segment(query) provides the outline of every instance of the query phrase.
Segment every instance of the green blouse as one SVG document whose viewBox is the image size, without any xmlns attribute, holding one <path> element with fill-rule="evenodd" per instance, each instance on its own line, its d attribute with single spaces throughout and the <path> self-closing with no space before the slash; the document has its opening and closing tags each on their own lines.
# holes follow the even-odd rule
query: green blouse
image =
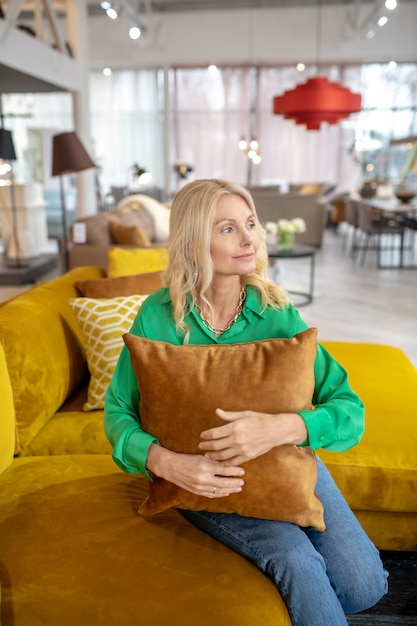
<svg viewBox="0 0 417 626">
<path fill-rule="evenodd" d="M 324 347 L 319 344 L 314 368 L 315 378 L 315 388 L 313 398 L 314 409 L 299 412 L 306 424 L 308 435 L 308 443 L 313 449 L 324 448 L 334 451 L 341 451 L 351 448 L 359 442 L 364 432 L 364 407 L 360 399 L 349 387 L 347 373 L 333 358 Z M 131 473 L 147 473 L 146 464 L 149 446 L 154 442 L 158 443 L 157 439 L 142 429 L 138 409 L 140 399 L 128 349 L 123 346 L 113 377 L 106 393 L 104 416 L 104 426 L 106 434 L 113 447 L 113 459 L 122 470 Z M 184 318 L 190 329 L 189 344 L 233 344 L 275 338 L 290 338 L 308 327 L 292 304 L 280 310 L 269 308 L 263 311 L 258 291 L 249 285 L 242 314 L 231 328 L 217 338 L 204 324 L 194 309 Z M 131 333 L 154 340 L 164 341 L 177 345 L 183 344 L 183 338 L 177 333 L 172 313 L 172 306 L 168 289 L 164 288 L 153 293 L 144 301 L 132 326 Z"/>
</svg>

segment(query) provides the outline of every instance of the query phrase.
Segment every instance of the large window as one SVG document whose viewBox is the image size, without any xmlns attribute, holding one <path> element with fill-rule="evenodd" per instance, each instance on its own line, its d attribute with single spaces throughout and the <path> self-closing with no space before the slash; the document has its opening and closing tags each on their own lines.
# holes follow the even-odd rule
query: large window
<svg viewBox="0 0 417 626">
<path fill-rule="evenodd" d="M 90 77 L 90 91 L 91 125 L 95 153 L 101 168 L 101 177 L 105 187 L 116 186 L 133 187 L 133 166 L 136 165 L 151 172 L 157 185 L 162 187 L 164 178 L 163 135 L 164 121 L 161 103 L 158 72 L 150 70 L 127 70 L 116 72 L 107 77 L 99 73 L 92 73 Z"/>
<path fill-rule="evenodd" d="M 173 166 L 179 161 L 190 166 L 189 178 L 220 177 L 251 185 L 327 181 L 348 190 L 357 190 L 365 177 L 394 182 L 403 174 L 405 165 L 410 162 L 410 146 L 390 146 L 390 139 L 417 136 L 417 64 L 373 64 L 361 66 L 330 66 L 321 69 L 330 80 L 340 81 L 354 91 L 363 93 L 363 110 L 334 126 L 323 125 L 320 131 L 310 131 L 272 113 L 272 98 L 308 78 L 308 73 L 299 73 L 292 67 L 175 68 L 163 73 L 159 70 L 134 70 L 116 71 L 109 77 L 93 71 L 90 78 L 91 123 L 93 154 L 100 167 L 100 180 L 104 193 L 113 185 L 131 186 L 133 164 L 152 171 L 154 185 L 170 194 L 187 180 L 178 177 Z M 73 127 L 71 97 L 67 94 L 34 94 L 28 95 L 4 95 L 2 99 L 5 126 L 13 130 L 21 162 L 27 160 L 27 129 L 34 126 L 67 130 Z M 237 145 L 241 137 L 258 139 L 261 163 L 253 166 Z M 310 68 L 310 75 L 314 75 L 316 68 Z"/>
<path fill-rule="evenodd" d="M 327 181 L 349 190 L 357 189 L 365 178 L 374 178 L 389 182 L 396 182 L 400 175 L 400 166 L 405 162 L 407 147 L 397 148 L 390 147 L 390 139 L 417 135 L 416 111 L 417 95 L 417 64 L 402 64 L 393 67 L 387 64 L 373 64 L 360 67 L 344 67 L 330 66 L 321 70 L 330 80 L 339 81 L 354 91 L 362 93 L 363 110 L 334 126 L 322 125 L 320 131 L 310 131 L 271 113 L 273 97 L 309 78 L 292 67 L 243 68 L 210 70 L 200 69 L 179 69 L 174 71 L 174 78 L 171 82 L 171 111 L 175 124 L 172 128 L 172 158 L 186 159 L 194 165 L 195 176 L 222 176 L 246 184 L 272 184 L 284 182 L 310 182 Z M 243 136 L 248 140 L 254 135 L 258 141 L 262 159 L 260 165 L 250 165 L 245 153 L 238 150 L 238 141 Z M 316 68 L 312 68 L 309 75 L 314 75 Z"/>
<path fill-rule="evenodd" d="M 363 110 L 360 114 L 356 131 L 356 154 L 363 170 L 363 177 L 394 182 L 407 175 L 406 166 L 411 160 L 412 142 L 390 146 L 391 139 L 411 138 L 417 136 L 417 64 L 373 64 L 363 66 L 361 70 L 361 91 L 363 95 Z"/>
</svg>

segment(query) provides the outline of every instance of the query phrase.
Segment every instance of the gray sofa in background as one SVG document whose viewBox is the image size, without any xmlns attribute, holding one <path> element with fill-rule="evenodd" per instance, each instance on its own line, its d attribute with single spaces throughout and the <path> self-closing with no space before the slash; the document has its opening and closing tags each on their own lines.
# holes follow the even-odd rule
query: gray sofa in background
<svg viewBox="0 0 417 626">
<path fill-rule="evenodd" d="M 315 193 L 304 193 L 293 191 L 286 193 L 281 193 L 278 187 L 265 186 L 253 187 L 247 187 L 253 198 L 259 219 L 263 225 L 268 221 L 275 222 L 280 219 L 303 218 L 306 224 L 306 232 L 296 234 L 296 242 L 321 248 L 323 237 L 327 222 L 327 199 L 321 190 Z"/>
<path fill-rule="evenodd" d="M 122 199 L 113 211 L 101 212 L 75 221 L 70 230 L 71 235 L 68 250 L 69 269 L 81 266 L 95 266 L 107 270 L 107 256 L 110 249 L 115 247 L 119 248 L 132 249 L 138 247 L 137 245 L 117 242 L 112 236 L 109 224 L 111 220 L 115 220 L 127 226 L 139 226 L 149 239 L 151 247 L 164 247 L 168 235 L 169 225 L 169 208 L 155 199 L 142 194 L 133 194 Z M 74 228 L 77 223 L 85 224 L 85 242 L 81 243 L 74 241 Z"/>
</svg>

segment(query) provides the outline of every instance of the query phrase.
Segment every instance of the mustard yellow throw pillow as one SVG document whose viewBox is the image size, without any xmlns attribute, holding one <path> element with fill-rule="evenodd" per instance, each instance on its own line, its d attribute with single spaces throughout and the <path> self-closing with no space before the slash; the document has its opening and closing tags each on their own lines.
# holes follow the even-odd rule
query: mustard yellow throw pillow
<svg viewBox="0 0 417 626">
<path fill-rule="evenodd" d="M 108 277 L 115 277 L 146 273 L 165 270 L 167 265 L 167 252 L 165 248 L 143 248 L 131 249 L 113 248 L 108 251 Z"/>
<path fill-rule="evenodd" d="M 305 184 L 307 185 L 303 185 L 299 191 L 300 196 L 301 195 L 309 195 L 316 194 L 320 193 L 321 188 L 321 184 Z"/>
<path fill-rule="evenodd" d="M 78 298 L 69 300 L 80 328 L 83 339 L 90 376 L 87 401 L 82 408 L 86 411 L 104 408 L 104 396 L 113 373 L 123 344 L 123 334 L 129 331 L 140 307 L 147 296 L 134 295 L 134 296 L 105 299 Z"/>
<path fill-rule="evenodd" d="M 317 330 L 312 328 L 289 339 L 276 339 L 231 345 L 187 345 L 179 346 L 138 337 L 128 333 L 123 338 L 129 350 L 140 393 L 140 416 L 144 430 L 157 437 L 162 446 L 174 451 L 191 454 L 201 454 L 198 445 L 202 430 L 225 424 L 215 413 L 216 408 L 235 411 L 247 409 L 269 413 L 294 412 L 310 408 L 314 386 L 314 363 L 316 354 Z M 275 448 L 262 456 L 243 464 L 245 471 L 243 492 L 223 498 L 213 499 L 195 495 L 157 477 L 150 484 L 149 496 L 138 510 L 143 515 L 153 515 L 172 507 L 194 510 L 204 510 L 231 513 L 267 519 L 276 519 L 324 530 L 323 507 L 314 492 L 317 479 L 317 468 L 315 455 L 311 448 L 285 445 Z"/>
</svg>

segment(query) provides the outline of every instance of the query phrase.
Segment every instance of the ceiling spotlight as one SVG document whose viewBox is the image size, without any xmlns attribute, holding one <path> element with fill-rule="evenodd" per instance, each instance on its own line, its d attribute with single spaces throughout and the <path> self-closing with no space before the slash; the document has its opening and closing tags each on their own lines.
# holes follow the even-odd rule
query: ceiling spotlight
<svg viewBox="0 0 417 626">
<path fill-rule="evenodd" d="M 394 10 L 397 6 L 397 0 L 385 0 L 385 8 L 388 10 Z"/>
<path fill-rule="evenodd" d="M 137 26 L 132 26 L 129 31 L 129 35 L 132 40 L 136 40 L 140 38 L 141 34 L 141 29 Z"/>
<path fill-rule="evenodd" d="M 305 64 L 300 62 L 296 66 L 297 71 L 301 72 L 305 70 Z"/>
<path fill-rule="evenodd" d="M 111 19 L 113 20 L 117 19 L 118 15 L 117 11 L 112 7 L 110 6 L 106 11 L 107 16 Z"/>
<path fill-rule="evenodd" d="M 391 61 L 388 63 L 388 67 L 391 69 L 395 69 L 397 66 L 397 62 L 393 61 Z"/>
<path fill-rule="evenodd" d="M 379 27 L 383 27 L 388 21 L 388 18 L 384 15 L 379 18 L 377 23 Z"/>
<path fill-rule="evenodd" d="M 112 72 L 111 68 L 107 67 L 104 67 L 102 71 L 103 75 L 108 76 L 109 76 L 113 73 Z"/>
<path fill-rule="evenodd" d="M 100 3 L 100 7 L 104 10 L 106 11 L 111 8 L 111 4 L 110 2 L 106 0 L 102 0 Z"/>
</svg>

